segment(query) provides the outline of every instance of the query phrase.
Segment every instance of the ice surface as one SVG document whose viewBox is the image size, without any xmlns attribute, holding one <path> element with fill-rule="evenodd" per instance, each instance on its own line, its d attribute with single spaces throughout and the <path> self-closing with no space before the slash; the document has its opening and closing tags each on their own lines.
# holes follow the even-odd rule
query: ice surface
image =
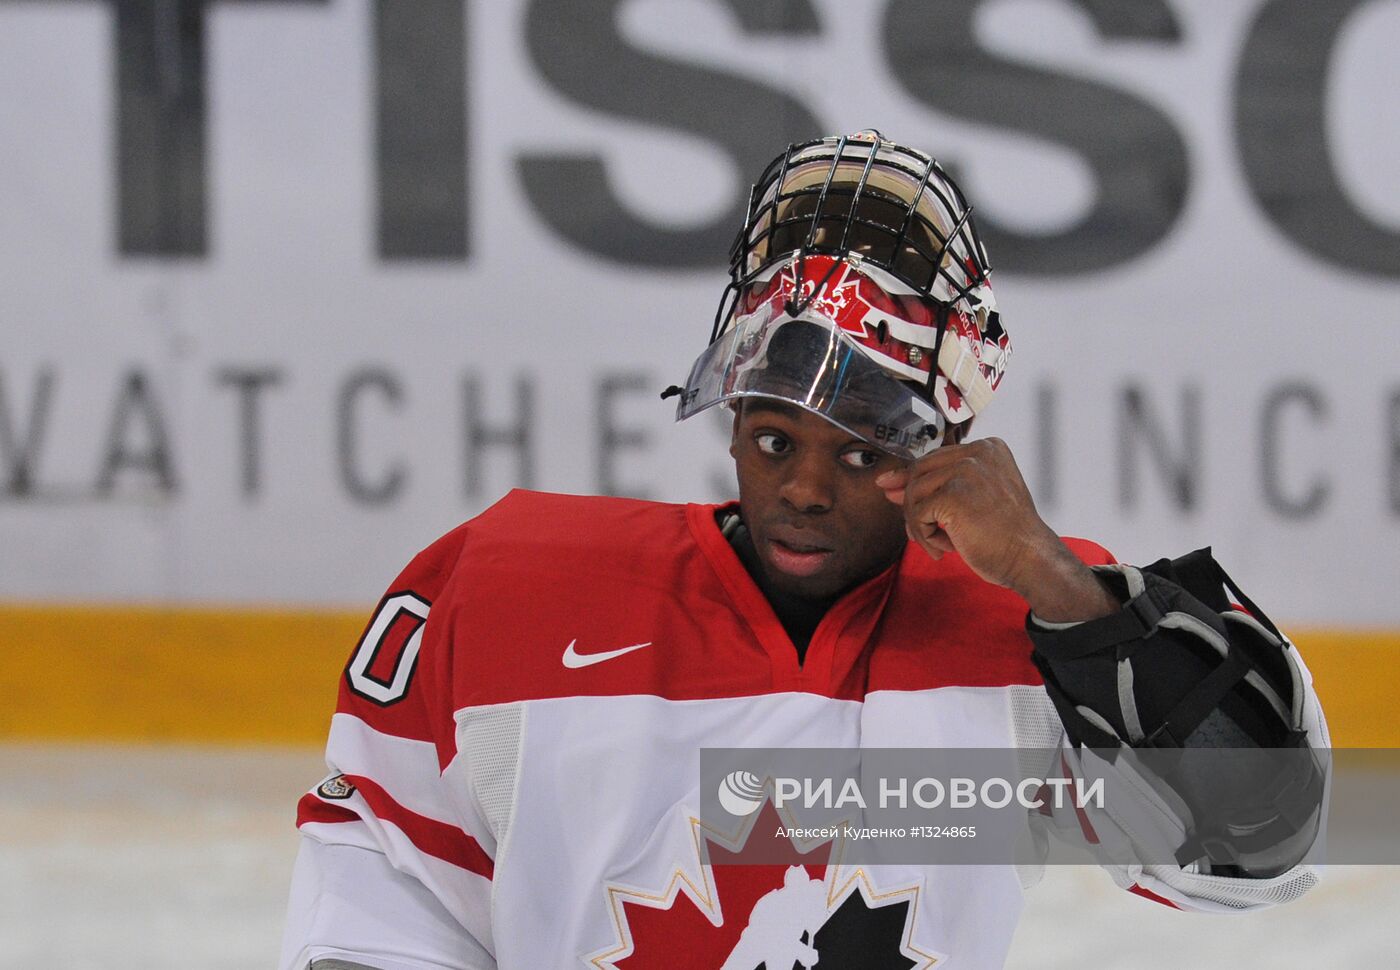
<svg viewBox="0 0 1400 970">
<path fill-rule="evenodd" d="M 325 773 L 319 752 L 311 750 L 82 747 L 0 744 L 0 969 L 29 970 L 244 970 L 275 967 L 290 869 L 296 848 L 293 820 L 296 798 Z M 1140 970 L 1237 970 L 1282 965 L 1331 970 L 1394 966 L 1400 951 L 1400 931 L 1388 916 L 1400 910 L 1400 867 L 1353 867 L 1330 870 L 1325 883 L 1300 902 L 1244 917 L 1181 914 L 1116 890 L 1106 876 L 1093 869 L 1053 868 L 1031 893 L 1007 970 L 1082 970 L 1085 966 Z"/>
</svg>

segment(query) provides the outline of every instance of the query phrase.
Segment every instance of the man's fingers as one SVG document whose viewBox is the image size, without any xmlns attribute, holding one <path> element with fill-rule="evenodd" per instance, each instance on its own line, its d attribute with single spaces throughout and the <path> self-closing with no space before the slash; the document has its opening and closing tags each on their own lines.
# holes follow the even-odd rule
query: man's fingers
<svg viewBox="0 0 1400 970">
<path fill-rule="evenodd" d="M 943 552 L 951 551 L 955 548 L 947 532 L 942 529 L 935 524 L 915 524 L 907 525 L 906 530 L 916 542 Z"/>
<path fill-rule="evenodd" d="M 954 551 L 955 547 L 947 534 L 935 524 L 927 525 L 906 522 L 906 533 L 910 539 L 923 548 L 933 559 L 941 559 L 944 554 Z"/>
<path fill-rule="evenodd" d="M 939 494 L 952 486 L 954 491 L 959 488 L 968 481 L 976 481 L 979 470 L 972 464 L 970 459 L 961 459 L 952 463 L 946 463 L 938 467 L 915 473 L 905 486 L 906 499 L 905 504 L 910 507 L 938 504 Z"/>
<path fill-rule="evenodd" d="M 874 480 L 889 501 L 904 508 L 907 530 L 913 541 L 926 545 L 931 534 L 938 533 L 936 492 L 956 475 L 960 466 L 956 463 L 944 467 L 920 472 L 917 465 L 883 473 Z M 944 552 L 952 548 L 945 535 L 943 542 Z"/>
<path fill-rule="evenodd" d="M 905 500 L 906 488 L 910 478 L 910 473 L 907 467 L 889 470 L 876 477 L 875 484 L 884 491 L 886 497 L 894 504 L 903 505 Z"/>
<path fill-rule="evenodd" d="M 944 444 L 930 453 L 918 459 L 910 466 L 913 473 L 917 475 L 954 463 L 977 450 L 972 444 Z"/>
<path fill-rule="evenodd" d="M 905 510 L 906 524 L 922 539 L 927 539 L 935 535 L 947 535 L 940 509 L 931 504 L 926 504 L 919 506 L 911 506 L 906 503 Z"/>
<path fill-rule="evenodd" d="M 920 502 L 950 481 L 963 478 L 975 481 L 997 471 L 996 455 L 980 444 L 963 444 L 943 447 L 917 461 L 907 470 L 908 480 L 905 484 L 912 501 Z"/>
<path fill-rule="evenodd" d="M 938 557 L 945 553 L 954 551 L 954 546 L 947 534 L 940 529 L 926 540 L 926 547 L 932 550 L 937 550 Z"/>
</svg>

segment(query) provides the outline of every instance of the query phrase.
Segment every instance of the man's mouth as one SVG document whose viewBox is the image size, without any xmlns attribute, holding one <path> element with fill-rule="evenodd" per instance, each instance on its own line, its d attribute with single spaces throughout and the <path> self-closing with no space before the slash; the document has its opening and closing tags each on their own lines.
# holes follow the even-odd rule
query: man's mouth
<svg viewBox="0 0 1400 970">
<path fill-rule="evenodd" d="M 770 555 L 770 560 L 775 567 L 785 573 L 796 576 L 810 576 L 820 571 L 834 553 L 830 546 L 810 540 L 802 539 L 790 534 L 783 538 L 769 537 L 767 543 Z"/>
</svg>

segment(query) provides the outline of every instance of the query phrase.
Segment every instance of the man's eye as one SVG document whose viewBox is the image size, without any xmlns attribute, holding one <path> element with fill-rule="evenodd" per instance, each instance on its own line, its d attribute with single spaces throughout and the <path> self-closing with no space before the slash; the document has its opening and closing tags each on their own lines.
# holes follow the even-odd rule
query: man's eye
<svg viewBox="0 0 1400 970">
<path fill-rule="evenodd" d="M 765 454 L 773 455 L 786 453 L 791 447 L 787 440 L 779 435 L 771 433 L 760 433 L 754 437 L 759 450 Z"/>
<path fill-rule="evenodd" d="M 880 456 L 877 452 L 866 449 L 857 449 L 842 453 L 841 460 L 852 467 L 864 469 L 873 467 L 880 462 Z"/>
</svg>

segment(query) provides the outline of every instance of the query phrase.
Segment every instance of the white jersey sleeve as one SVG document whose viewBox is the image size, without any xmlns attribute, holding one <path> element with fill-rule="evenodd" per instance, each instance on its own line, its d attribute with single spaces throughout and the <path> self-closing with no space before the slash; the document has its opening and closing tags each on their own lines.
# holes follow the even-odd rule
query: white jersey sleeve
<svg viewBox="0 0 1400 970">
<path fill-rule="evenodd" d="M 453 645 L 448 598 L 447 581 L 460 544 L 451 533 L 413 561 L 378 606 L 345 669 L 325 755 L 331 774 L 302 798 L 297 811 L 301 845 L 294 874 L 281 963 L 282 970 L 303 970 L 321 960 L 388 970 L 487 970 L 496 966 L 492 939 L 491 904 L 496 836 L 472 795 L 465 762 L 458 754 L 453 706 Z"/>
<path fill-rule="evenodd" d="M 364 966 L 377 970 L 421 970 L 445 968 L 495 968 L 494 958 L 420 881 L 394 869 L 383 852 L 339 843 L 325 843 L 304 834 L 294 871 L 282 962 L 283 970 L 322 970 L 322 965 Z"/>
</svg>

